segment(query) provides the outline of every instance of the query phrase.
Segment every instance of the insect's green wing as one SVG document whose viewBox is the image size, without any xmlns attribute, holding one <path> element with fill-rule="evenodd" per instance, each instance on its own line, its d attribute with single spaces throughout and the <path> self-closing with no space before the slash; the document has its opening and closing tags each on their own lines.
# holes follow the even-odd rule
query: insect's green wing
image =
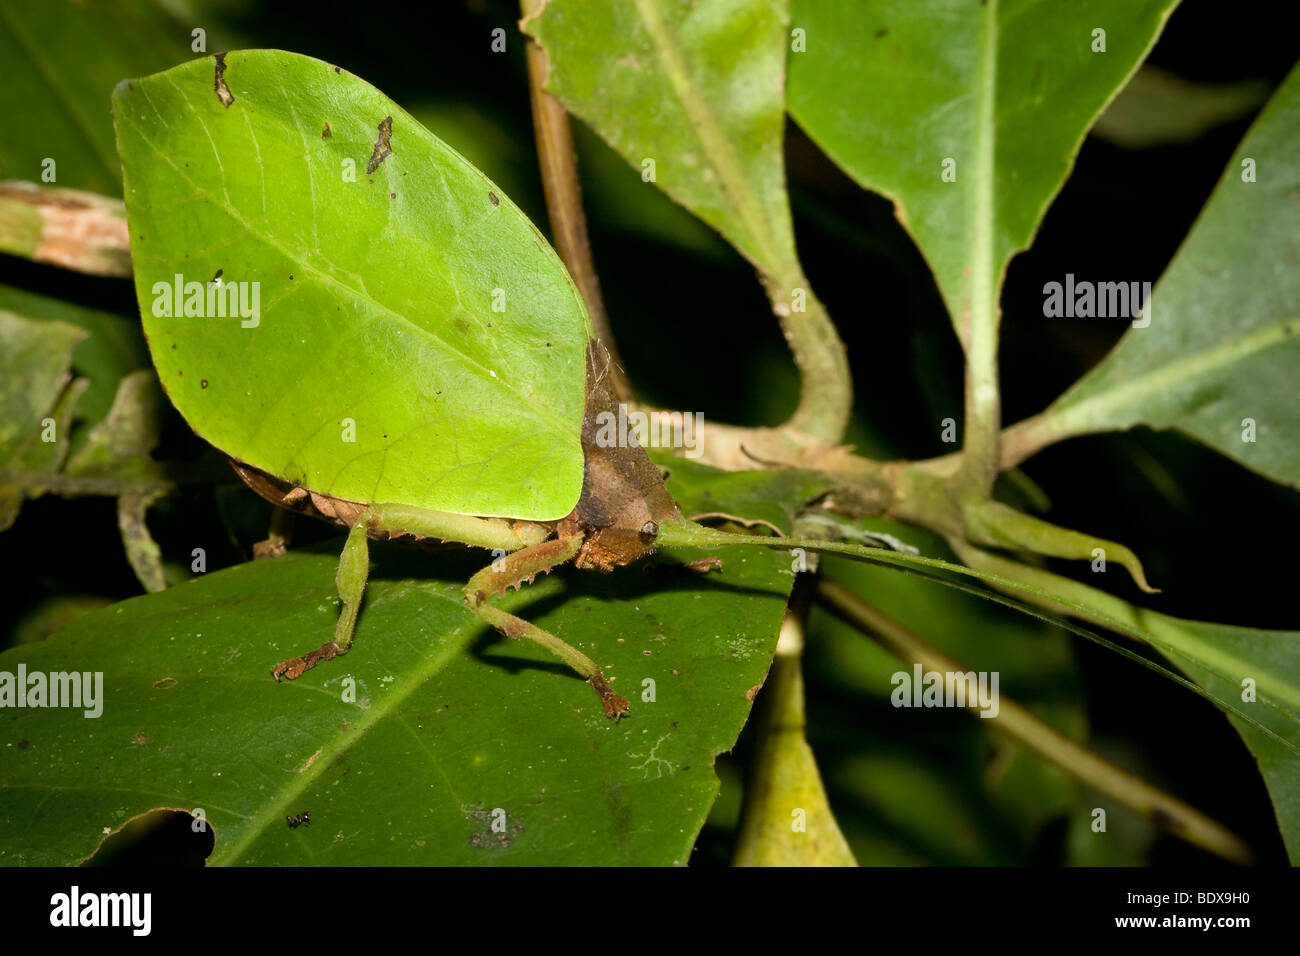
<svg viewBox="0 0 1300 956">
<path fill-rule="evenodd" d="M 548 520 L 566 516 L 581 494 L 583 463 L 580 441 L 589 322 L 578 294 L 558 258 L 526 217 L 476 169 L 369 84 L 322 61 L 277 51 L 248 51 L 197 60 L 156 75 L 120 84 L 112 95 L 139 301 L 153 359 L 167 393 L 196 432 L 226 453 L 308 488 L 354 501 L 399 503 L 462 514 Z M 245 310 L 216 314 L 242 291 Z M 390 154 L 377 146 L 391 116 Z"/>
</svg>

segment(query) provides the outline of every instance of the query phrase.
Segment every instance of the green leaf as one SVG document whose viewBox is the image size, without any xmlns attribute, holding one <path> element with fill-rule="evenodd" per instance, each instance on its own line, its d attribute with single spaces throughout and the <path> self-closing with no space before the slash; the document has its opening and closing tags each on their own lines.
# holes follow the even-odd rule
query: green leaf
<svg viewBox="0 0 1300 956">
<path fill-rule="evenodd" d="M 71 864 L 88 857 L 108 832 L 155 807 L 201 808 L 216 836 L 212 864 L 685 864 L 717 790 L 712 759 L 733 745 L 751 706 L 745 692 L 764 680 L 790 584 L 782 556 L 719 551 L 725 568 L 702 579 L 671 566 L 623 570 L 607 576 L 562 570 L 509 597 L 505 605 L 598 657 L 633 703 L 633 713 L 618 723 L 605 719 L 591 689 L 529 643 L 500 639 L 463 605 L 460 587 L 477 560 L 379 547 L 355 642 L 347 656 L 287 684 L 270 679 L 272 662 L 323 642 L 336 619 L 335 555 L 297 553 L 235 567 L 83 617 L 52 638 L 0 654 L 0 670 L 103 672 L 103 716 L 87 720 L 79 709 L 7 709 L 0 759 L 0 864 Z M 311 826 L 289 830 L 286 815 L 310 811 Z M 504 811 L 504 832 L 492 830 L 496 810 Z M 648 678 L 655 682 L 654 702 L 645 701 Z"/>
<path fill-rule="evenodd" d="M 803 648 L 803 625 L 791 614 L 786 615 L 773 664 L 763 688 L 763 712 L 757 727 L 758 743 L 746 787 L 744 813 L 733 864 L 737 866 L 854 866 L 858 865 L 834 817 L 812 749 L 805 735 L 804 685 L 800 661 Z"/>
<path fill-rule="evenodd" d="M 68 475 L 83 476 L 111 474 L 120 477 L 161 477 L 161 470 L 150 456 L 159 439 L 160 425 L 163 397 L 154 373 L 146 368 L 131 373 L 122 379 L 112 407 L 107 416 L 88 432 L 85 444 L 67 461 L 65 470 Z"/>
<path fill-rule="evenodd" d="M 619 4 L 548 0 L 539 14 L 526 20 L 522 28 L 545 48 L 551 65 L 547 88 L 594 128 L 646 178 L 652 160 L 655 184 L 722 234 L 757 267 L 778 280 L 798 271 L 784 176 L 783 153 L 784 85 L 788 9 L 782 0 L 720 0 L 702 5 L 682 0 L 636 0 Z"/>
<path fill-rule="evenodd" d="M 92 424 L 101 420 L 108 414 L 121 379 L 134 370 L 150 367 L 148 352 L 138 321 L 112 313 L 88 308 L 0 284 L 0 308 L 34 320 L 51 320 L 77 326 L 88 332 L 76 346 L 72 356 L 73 371 L 89 380 L 89 385 L 77 407 L 78 416 Z M 74 451 L 79 443 L 74 436 Z"/>
<path fill-rule="evenodd" d="M 5 472 L 44 474 L 57 471 L 67 454 L 72 411 L 85 388 L 84 380 L 71 381 L 72 352 L 85 333 L 75 326 L 56 321 L 38 322 L 0 309 L 0 532 L 12 526 L 24 498 L 40 495 L 41 489 L 4 477 Z M 45 421 L 52 420 L 52 440 L 47 440 Z"/>
<path fill-rule="evenodd" d="M 1063 437 L 1146 424 L 1156 428 L 1178 428 L 1236 461 L 1278 482 L 1300 486 L 1300 445 L 1294 438 L 1300 426 L 1300 395 L 1295 386 L 1295 371 L 1300 361 L 1300 232 L 1300 176 L 1293 160 L 1300 148 L 1300 71 L 1290 73 L 1236 151 L 1200 217 L 1154 291 L 1148 326 L 1129 329 L 1113 351 L 1043 414 L 1011 429 L 1006 439 L 1016 457 Z M 1249 162 L 1254 181 L 1245 181 Z"/>
<path fill-rule="evenodd" d="M 1175 74 L 1148 65 L 1141 68 L 1097 120 L 1093 131 L 1095 135 L 1129 149 L 1140 149 L 1164 144 L 1190 142 L 1218 126 L 1248 116 L 1268 98 L 1270 87 L 1265 80 L 1252 79 L 1229 83 L 1201 83 L 1188 81 Z"/>
<path fill-rule="evenodd" d="M 1187 673 L 1228 716 L 1256 757 L 1273 802 L 1282 836 L 1293 861 L 1300 861 L 1300 800 L 1295 799 L 1300 775 L 1300 632 L 1249 628 L 1180 619 L 1141 608 L 1097 589 L 1040 569 L 1028 567 L 971 548 L 959 547 L 959 555 L 982 573 L 1001 577 L 998 587 L 1033 593 L 1046 600 L 1045 606 L 1135 638 L 1151 646 Z"/>
<path fill-rule="evenodd" d="M 105 108 L 114 85 L 123 77 L 152 72 L 192 56 L 192 24 L 185 26 L 167 12 L 163 3 L 134 0 L 97 0 L 93 4 L 69 0 L 42 0 L 35 3 L 0 3 L 0 61 L 6 65 L 6 81 L 0 85 L 0 116 L 5 116 L 5 134 L 0 140 L 0 178 L 49 182 L 47 160 L 53 160 L 57 185 L 109 195 L 121 194 L 121 174 L 114 147 L 112 124 Z M 223 48 L 207 21 L 209 50 Z"/>
<path fill-rule="evenodd" d="M 317 491 L 358 502 L 392 502 L 461 514 L 551 520 L 569 513 L 581 492 L 587 317 L 577 291 L 543 237 L 491 182 L 377 90 L 345 71 L 314 59 L 276 51 L 247 51 L 185 64 L 165 73 L 119 85 L 112 97 L 123 163 L 138 294 L 155 365 L 170 398 L 198 434 L 231 456 Z M 186 282 L 203 317 L 156 314 L 180 281 Z M 242 291 L 241 308 L 218 318 L 217 289 Z"/>
<path fill-rule="evenodd" d="M 1255 757 L 1266 784 L 1292 864 L 1300 864 L 1300 752 L 1300 647 L 1300 632 L 1271 631 L 1161 617 L 1153 619 L 1151 626 L 1169 642 L 1165 655 L 1212 694 L 1239 701 L 1241 706 L 1281 737 L 1290 747 L 1234 714 L 1226 714 Z M 1243 682 L 1248 679 L 1259 688 L 1259 697 L 1252 702 L 1245 702 Z M 1270 702 L 1269 698 L 1286 700 L 1287 713 Z"/>
<path fill-rule="evenodd" d="M 1150 50 L 1176 0 L 1100 0 L 1088 4 L 1038 0 L 889 0 L 868 4 L 842 0 L 793 0 L 791 26 L 805 30 L 806 51 L 790 54 L 789 111 L 810 136 L 861 185 L 895 200 L 898 215 L 930 265 L 963 345 L 980 336 L 996 347 L 997 295 L 1008 259 L 1029 245 L 1047 208 L 1067 176 L 1089 126 Z M 1097 28 L 1105 31 L 1106 52 L 1092 52 Z M 941 179 L 948 160 L 955 164 L 955 183 Z"/>
</svg>

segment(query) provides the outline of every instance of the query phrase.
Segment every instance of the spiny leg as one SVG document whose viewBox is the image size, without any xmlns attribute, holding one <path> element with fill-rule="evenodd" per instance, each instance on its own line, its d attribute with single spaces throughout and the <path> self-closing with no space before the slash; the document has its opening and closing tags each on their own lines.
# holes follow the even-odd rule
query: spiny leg
<svg viewBox="0 0 1300 956">
<path fill-rule="evenodd" d="M 466 604 L 485 621 L 510 639 L 528 639 L 549 651 L 565 663 L 589 683 L 600 697 L 605 715 L 617 719 L 629 711 L 629 702 L 614 691 L 597 663 L 561 639 L 529 622 L 486 603 L 489 597 L 503 593 L 509 587 L 520 588 L 525 581 L 531 582 L 536 576 L 570 560 L 578 554 L 583 542 L 581 534 L 533 545 L 496 561 L 473 576 L 464 589 Z"/>
<path fill-rule="evenodd" d="M 321 646 L 318 650 L 281 662 L 271 670 L 277 682 L 281 677 L 293 679 L 320 663 L 346 653 L 352 641 L 369 570 L 367 530 L 414 534 L 437 539 L 458 541 L 476 546 L 511 551 L 541 542 L 549 532 L 543 526 L 528 522 L 457 515 L 400 505 L 375 504 L 358 516 L 351 529 L 340 560 L 336 581 L 342 605 L 333 640 Z"/>
<path fill-rule="evenodd" d="M 360 605 L 365 589 L 369 570 L 367 529 L 367 518 L 363 515 L 351 529 L 341 555 L 336 575 L 336 585 L 342 604 L 333 639 L 315 651 L 281 662 L 271 670 L 277 682 L 282 676 L 291 680 L 320 663 L 346 653 L 353 639 Z"/>
</svg>

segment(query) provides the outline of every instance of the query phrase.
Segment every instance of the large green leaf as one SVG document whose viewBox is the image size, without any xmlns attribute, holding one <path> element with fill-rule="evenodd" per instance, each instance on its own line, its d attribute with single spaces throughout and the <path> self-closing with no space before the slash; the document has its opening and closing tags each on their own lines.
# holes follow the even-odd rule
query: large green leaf
<svg viewBox="0 0 1300 956">
<path fill-rule="evenodd" d="M 523 28 L 546 49 L 551 67 L 547 86 L 569 109 L 592 125 L 623 157 L 646 176 L 646 160 L 654 161 L 654 183 L 721 233 L 754 264 L 776 279 L 784 280 L 798 270 L 785 183 L 782 146 L 784 105 L 783 81 L 787 35 L 787 4 L 781 0 L 720 0 L 702 5 L 685 0 L 622 0 L 610 3 L 551 0 Z"/>
<path fill-rule="evenodd" d="M 1178 428 L 1246 466 L 1277 481 L 1300 486 L 1300 395 L 1295 374 L 1300 362 L 1300 180 L 1294 158 L 1300 150 L 1300 68 L 1291 72 L 1234 154 L 1201 216 L 1153 293 L 1149 326 L 1130 328 L 1112 353 L 1043 414 L 1013 429 L 1007 439 L 1012 448 L 1033 448 L 1072 435 L 1144 425 L 1160 428 Z"/>
<path fill-rule="evenodd" d="M 580 297 L 555 255 L 536 229 L 489 180 L 374 88 L 343 70 L 314 59 L 276 51 L 248 51 L 186 64 L 162 74 L 118 85 L 113 100 L 124 170 L 137 290 L 156 368 L 171 400 L 202 437 L 237 458 L 312 489 L 354 501 L 400 503 L 456 513 L 546 520 L 564 517 L 578 500 L 584 468 L 579 437 L 584 408 L 588 322 Z M 182 280 L 204 288 L 259 290 L 260 306 L 227 317 L 159 316 L 158 298 Z"/>
<path fill-rule="evenodd" d="M 269 664 L 326 640 L 337 616 L 333 554 L 300 553 L 246 564 L 81 618 L 53 638 L 0 655 L 0 670 L 103 672 L 103 714 L 94 720 L 73 709 L 6 709 L 0 733 L 0 863 L 73 863 L 90 855 L 106 834 L 158 806 L 201 810 L 216 832 L 212 863 L 373 864 L 684 864 L 716 793 L 713 757 L 732 746 L 751 706 L 747 693 L 765 679 L 791 580 L 783 554 L 719 551 L 725 566 L 702 579 L 667 562 L 601 576 L 564 569 L 509 597 L 504 605 L 595 654 L 633 704 L 632 714 L 616 723 L 605 718 L 591 689 L 529 643 L 500 639 L 463 605 L 459 587 L 482 556 L 418 554 L 390 547 L 375 549 L 376 565 L 350 654 L 289 684 L 271 681 Z M 309 810 L 312 824 L 290 831 L 284 817 Z M 497 809 L 504 811 L 504 830 L 492 829 Z"/>
<path fill-rule="evenodd" d="M 1177 0 L 1099 0 L 1066 4 L 1057 0 L 885 0 L 868 4 L 845 0 L 793 0 L 791 25 L 805 31 L 806 51 L 790 54 L 789 111 L 812 138 L 862 185 L 894 199 L 900 218 L 929 262 L 963 345 L 974 335 L 996 343 L 997 295 L 1008 259 L 1029 244 L 1047 208 L 1066 177 L 1089 126 L 1146 55 Z M 1093 52 L 1094 30 L 1105 30 L 1105 52 Z M 942 179 L 946 161 L 955 163 L 955 183 Z"/>
<path fill-rule="evenodd" d="M 0 114 L 6 127 L 0 141 L 0 178 L 41 181 L 52 159 L 57 185 L 114 195 L 121 193 L 121 177 L 107 105 L 113 86 L 124 77 L 160 70 L 194 54 L 192 29 L 203 27 L 208 51 L 222 48 L 209 20 L 185 24 L 171 15 L 162 2 L 143 0 L 42 0 L 0 4 L 0 63 L 5 63 L 5 82 L 0 85 Z"/>
</svg>

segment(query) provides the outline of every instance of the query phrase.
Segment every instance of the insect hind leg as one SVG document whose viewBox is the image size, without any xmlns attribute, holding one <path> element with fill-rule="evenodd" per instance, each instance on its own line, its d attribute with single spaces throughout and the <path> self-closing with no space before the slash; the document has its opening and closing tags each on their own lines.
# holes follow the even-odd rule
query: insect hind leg
<svg viewBox="0 0 1300 956">
<path fill-rule="evenodd" d="M 528 639 L 555 655 L 591 685 L 601 700 L 605 716 L 619 719 L 629 711 L 629 702 L 613 691 L 599 664 L 555 635 L 525 620 L 486 603 L 490 597 L 504 593 L 508 587 L 520 588 L 526 582 L 531 582 L 536 576 L 572 559 L 579 553 L 583 542 L 582 534 L 541 542 L 499 559 L 473 576 L 464 588 L 466 604 L 483 620 L 504 635 L 512 639 Z"/>
</svg>

